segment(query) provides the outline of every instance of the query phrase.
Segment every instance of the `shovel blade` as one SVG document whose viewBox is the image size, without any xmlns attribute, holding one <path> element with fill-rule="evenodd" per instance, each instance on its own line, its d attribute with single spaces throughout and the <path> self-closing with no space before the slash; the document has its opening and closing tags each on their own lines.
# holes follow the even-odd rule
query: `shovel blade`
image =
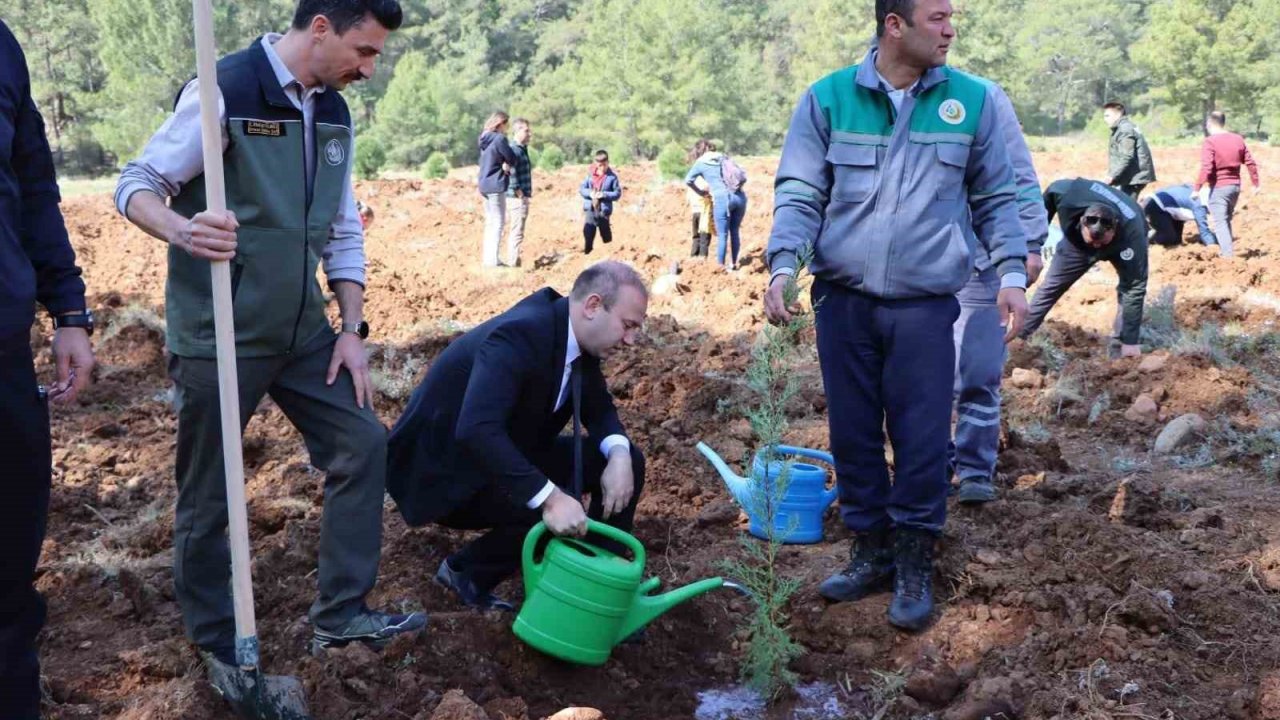
<svg viewBox="0 0 1280 720">
<path fill-rule="evenodd" d="M 213 658 L 206 657 L 210 683 L 217 692 L 229 703 L 236 714 L 249 720 L 311 720 L 306 701 L 304 689 L 297 678 L 289 676 L 271 676 L 262 674 L 259 670 L 245 671 L 238 667 L 224 664 Z"/>
</svg>

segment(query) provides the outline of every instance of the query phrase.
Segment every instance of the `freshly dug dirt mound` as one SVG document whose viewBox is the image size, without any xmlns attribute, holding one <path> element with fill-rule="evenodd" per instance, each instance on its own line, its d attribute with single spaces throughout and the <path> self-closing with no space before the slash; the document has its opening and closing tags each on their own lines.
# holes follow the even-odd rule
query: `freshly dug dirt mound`
<svg viewBox="0 0 1280 720">
<path fill-rule="evenodd" d="M 1152 296 L 1166 283 L 1178 286 L 1173 316 L 1187 339 L 1155 367 L 1106 358 L 1105 343 L 1115 309 L 1114 274 L 1108 267 L 1086 277 L 1064 298 L 1035 342 L 1013 344 L 1008 369 L 1036 370 L 1040 385 L 1007 386 L 998 501 L 979 509 L 954 507 L 938 552 L 938 621 L 921 635 L 903 635 L 885 623 L 888 595 L 832 606 L 816 596 L 815 584 L 847 562 L 847 533 L 832 509 L 824 543 L 786 547 L 780 559 L 787 575 L 805 582 L 791 604 L 792 632 L 808 652 L 792 666 L 804 681 L 834 683 L 840 707 L 864 716 L 970 718 L 1280 718 L 1279 489 L 1269 469 L 1279 360 L 1263 338 L 1280 306 L 1280 201 L 1263 194 L 1237 215 L 1240 257 L 1226 262 L 1196 245 L 1152 250 Z M 671 588 L 719 572 L 720 561 L 737 553 L 744 522 L 717 476 L 693 446 L 702 439 L 735 465 L 752 447 L 751 431 L 735 406 L 747 396 L 743 374 L 760 327 L 774 159 L 746 161 L 751 177 L 742 270 L 731 275 L 704 261 L 688 261 L 688 208 L 680 185 L 657 181 L 652 165 L 619 169 L 627 193 L 614 219 L 615 241 L 584 257 L 580 249 L 579 167 L 537 176 L 523 269 L 481 270 L 478 257 L 483 220 L 479 198 L 463 170 L 449 180 L 362 182 L 358 194 L 378 211 L 369 239 L 369 317 L 379 416 L 392 424 L 432 359 L 463 331 L 546 284 L 566 292 L 578 271 L 601 257 L 622 258 L 652 279 L 682 265 L 670 292 L 654 296 L 642 341 L 609 361 L 606 371 L 631 438 L 647 453 L 649 477 L 635 532 L 649 550 L 648 570 Z M 50 718 L 227 719 L 183 636 L 171 570 L 174 433 L 162 333 L 165 247 L 120 220 L 107 197 L 81 197 L 63 206 L 104 331 L 95 338 L 100 366 L 82 405 L 55 414 L 55 487 L 38 586 L 50 601 L 50 619 L 41 642 Z M 360 647 L 306 654 L 324 480 L 280 410 L 267 400 L 248 423 L 245 445 L 259 627 L 268 670 L 302 677 L 316 717 L 522 720 L 587 706 L 614 720 L 694 718 L 700 691 L 735 683 L 747 640 L 738 628 L 750 607 L 730 593 L 705 595 L 657 619 L 643 643 L 621 645 L 603 668 L 574 668 L 539 654 L 513 638 L 508 615 L 463 610 L 430 579 L 438 564 L 467 534 L 436 527 L 408 530 L 388 503 L 380 584 L 370 604 L 421 606 L 432 614 L 428 631 L 376 653 Z M 811 346 L 794 368 L 802 389 L 788 408 L 793 444 L 827 447 L 826 400 Z M 1191 411 L 1207 419 L 1206 441 L 1169 460 L 1147 454 L 1163 422 Z M 1038 155 L 1042 179 L 1102 173 L 1102 153 Z M 1197 156 L 1192 148 L 1156 153 L 1167 177 L 1190 176 Z M 1143 393 L 1156 403 L 1156 423 L 1135 423 L 1124 414 Z M 51 375 L 47 338 L 35 336 L 45 378 Z M 803 717 L 784 696 L 770 718 Z M 1260 162 L 1280 165 L 1280 152 L 1259 148 Z M 1211 325 L 1234 345 L 1202 339 Z M 518 580 L 500 589 L 515 599 L 523 594 Z"/>
</svg>

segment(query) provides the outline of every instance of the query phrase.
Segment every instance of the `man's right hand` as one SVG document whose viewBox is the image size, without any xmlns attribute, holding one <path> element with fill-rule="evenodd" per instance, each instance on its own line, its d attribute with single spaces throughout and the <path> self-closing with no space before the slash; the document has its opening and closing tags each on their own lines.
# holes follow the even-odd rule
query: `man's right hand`
<svg viewBox="0 0 1280 720">
<path fill-rule="evenodd" d="M 1034 284 L 1038 279 L 1043 269 L 1044 264 L 1042 256 L 1039 252 L 1029 252 L 1026 259 L 1027 277 L 1027 283 L 1028 287 Z"/>
<path fill-rule="evenodd" d="M 792 277 L 781 273 L 773 278 L 767 291 L 764 300 L 766 316 L 769 321 L 776 325 L 783 325 L 791 321 L 793 315 L 801 313 L 802 309 L 798 303 L 790 306 L 785 305 L 785 287 Z"/>
<path fill-rule="evenodd" d="M 547 497 L 542 506 L 542 520 L 554 535 L 581 537 L 585 536 L 587 529 L 587 516 L 581 502 L 573 498 L 557 488 Z"/>
<path fill-rule="evenodd" d="M 171 234 L 168 240 L 170 244 L 183 250 L 193 257 L 213 261 L 229 261 L 234 257 L 237 244 L 236 232 L 238 223 L 233 212 L 228 210 L 221 213 L 206 211 L 199 213 L 187 221 Z"/>
</svg>

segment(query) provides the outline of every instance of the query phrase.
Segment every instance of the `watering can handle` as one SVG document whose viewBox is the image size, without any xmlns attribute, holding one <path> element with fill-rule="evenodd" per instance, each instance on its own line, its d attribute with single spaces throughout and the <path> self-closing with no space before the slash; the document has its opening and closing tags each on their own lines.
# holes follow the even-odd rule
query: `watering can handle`
<svg viewBox="0 0 1280 720">
<path fill-rule="evenodd" d="M 542 573 L 543 566 L 542 562 L 535 562 L 534 555 L 540 539 L 549 531 L 544 522 L 539 522 L 527 533 L 522 550 L 522 566 L 526 597 L 531 594 L 537 585 Z"/>
<path fill-rule="evenodd" d="M 627 547 L 633 552 L 635 561 L 642 569 L 645 565 L 646 555 L 643 546 L 633 535 L 607 524 L 593 520 L 588 520 L 588 533 L 594 533 L 621 543 Z"/>
<path fill-rule="evenodd" d="M 834 459 L 832 455 L 823 451 L 784 445 L 779 445 L 777 449 L 778 454 L 806 457 L 816 459 L 831 465 L 834 467 Z M 824 507 L 835 501 L 838 496 L 838 487 L 834 486 L 832 488 L 823 492 L 822 497 Z"/>
<path fill-rule="evenodd" d="M 823 451 L 784 445 L 779 445 L 776 452 L 780 455 L 788 455 L 812 458 L 834 465 L 834 460 L 831 454 Z"/>
</svg>

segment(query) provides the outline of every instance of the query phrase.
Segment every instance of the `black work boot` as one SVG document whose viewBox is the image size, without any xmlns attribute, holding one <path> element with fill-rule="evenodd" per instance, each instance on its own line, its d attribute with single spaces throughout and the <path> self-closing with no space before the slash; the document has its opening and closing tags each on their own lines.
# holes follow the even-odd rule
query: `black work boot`
<svg viewBox="0 0 1280 720">
<path fill-rule="evenodd" d="M 978 476 L 961 479 L 956 495 L 959 503 L 969 505 L 978 505 L 996 500 L 997 492 L 991 479 Z"/>
<path fill-rule="evenodd" d="M 819 586 L 819 593 L 826 599 L 838 602 L 858 600 L 877 591 L 887 589 L 894 574 L 894 561 L 892 539 L 892 532 L 888 527 L 857 534 L 850 549 L 850 562 L 844 570 L 830 577 Z"/>
<path fill-rule="evenodd" d="M 893 551 L 896 572 L 894 583 L 894 596 L 888 611 L 889 622 L 895 626 L 910 631 L 922 630 L 928 623 L 933 609 L 932 581 L 935 537 L 931 532 L 915 528 L 897 528 Z"/>
</svg>

